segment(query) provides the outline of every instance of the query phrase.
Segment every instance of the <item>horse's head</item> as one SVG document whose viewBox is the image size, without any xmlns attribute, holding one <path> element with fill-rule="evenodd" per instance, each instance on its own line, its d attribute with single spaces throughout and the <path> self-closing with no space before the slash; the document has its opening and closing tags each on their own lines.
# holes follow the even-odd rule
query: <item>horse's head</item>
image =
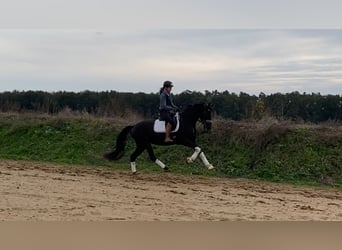
<svg viewBox="0 0 342 250">
<path fill-rule="evenodd" d="M 211 130 L 212 124 L 211 115 L 212 109 L 212 105 L 210 104 L 205 104 L 204 103 L 200 104 L 194 105 L 197 106 L 199 117 L 200 122 L 203 124 L 205 133 L 206 132 L 208 132 Z"/>
</svg>

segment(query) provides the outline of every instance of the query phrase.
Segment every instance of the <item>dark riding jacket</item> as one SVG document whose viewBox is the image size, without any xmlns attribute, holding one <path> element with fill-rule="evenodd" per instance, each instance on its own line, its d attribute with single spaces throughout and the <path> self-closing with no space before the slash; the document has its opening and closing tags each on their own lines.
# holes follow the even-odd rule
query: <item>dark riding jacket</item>
<svg viewBox="0 0 342 250">
<path fill-rule="evenodd" d="M 159 110 L 162 111 L 166 111 L 170 112 L 170 111 L 174 113 L 178 110 L 178 107 L 174 104 L 170 94 L 165 90 L 160 94 L 160 103 Z"/>
<path fill-rule="evenodd" d="M 173 102 L 170 94 L 165 90 L 163 90 L 160 95 L 160 104 L 159 108 L 160 114 L 160 120 L 163 120 L 171 124 L 172 124 L 173 128 L 175 126 L 173 118 L 174 115 L 179 109 Z"/>
</svg>

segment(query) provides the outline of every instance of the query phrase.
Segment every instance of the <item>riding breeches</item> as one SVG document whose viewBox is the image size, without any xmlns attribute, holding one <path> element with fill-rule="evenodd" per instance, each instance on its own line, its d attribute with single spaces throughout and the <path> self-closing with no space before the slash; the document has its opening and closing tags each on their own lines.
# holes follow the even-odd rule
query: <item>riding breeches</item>
<svg viewBox="0 0 342 250">
<path fill-rule="evenodd" d="M 171 127 L 175 127 L 175 123 L 173 118 L 174 116 L 175 115 L 170 112 L 166 110 L 162 110 L 161 109 L 160 114 L 159 120 L 164 121 L 167 123 L 169 123 L 173 126 Z"/>
</svg>

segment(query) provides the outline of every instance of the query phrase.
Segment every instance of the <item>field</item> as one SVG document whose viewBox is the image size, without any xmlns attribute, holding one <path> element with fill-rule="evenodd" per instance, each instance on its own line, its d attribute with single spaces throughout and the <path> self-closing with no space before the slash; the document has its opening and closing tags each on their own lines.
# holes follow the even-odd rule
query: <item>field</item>
<svg viewBox="0 0 342 250">
<path fill-rule="evenodd" d="M 342 220 L 341 208 L 342 204 L 341 177 L 342 155 L 342 127 L 338 124 L 313 125 L 293 124 L 282 124 L 272 121 L 263 121 L 263 123 L 240 123 L 218 120 L 214 121 L 214 131 L 210 134 L 202 134 L 199 126 L 199 143 L 209 159 L 217 168 L 213 171 L 207 171 L 198 160 L 190 165 L 185 163 L 186 156 L 190 156 L 194 150 L 179 146 L 165 147 L 155 147 L 156 155 L 171 168 L 171 173 L 165 173 L 156 165 L 150 162 L 145 154 L 137 160 L 139 174 L 133 177 L 129 170 L 128 152 L 119 162 L 107 162 L 102 157 L 103 153 L 113 148 L 117 134 L 125 124 L 136 122 L 117 119 L 106 119 L 90 117 L 57 117 L 10 114 L 2 114 L 0 125 L 0 196 L 0 220 L 5 221 L 21 220 L 28 221 L 94 221 L 117 220 L 144 221 L 205 221 L 236 220 Z M 129 141 L 127 147 L 129 153 L 133 147 L 133 142 Z"/>
</svg>

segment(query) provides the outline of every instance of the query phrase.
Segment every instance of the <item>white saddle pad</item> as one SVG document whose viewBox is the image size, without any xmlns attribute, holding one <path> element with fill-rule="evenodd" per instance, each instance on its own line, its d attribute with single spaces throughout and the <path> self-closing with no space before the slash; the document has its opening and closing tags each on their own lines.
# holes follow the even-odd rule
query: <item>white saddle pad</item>
<svg viewBox="0 0 342 250">
<path fill-rule="evenodd" d="M 161 121 L 158 119 L 156 119 L 154 123 L 154 132 L 159 133 L 165 133 L 165 121 Z M 179 113 L 176 113 L 175 118 L 176 116 L 176 126 L 172 132 L 173 133 L 178 131 L 179 127 Z"/>
</svg>

